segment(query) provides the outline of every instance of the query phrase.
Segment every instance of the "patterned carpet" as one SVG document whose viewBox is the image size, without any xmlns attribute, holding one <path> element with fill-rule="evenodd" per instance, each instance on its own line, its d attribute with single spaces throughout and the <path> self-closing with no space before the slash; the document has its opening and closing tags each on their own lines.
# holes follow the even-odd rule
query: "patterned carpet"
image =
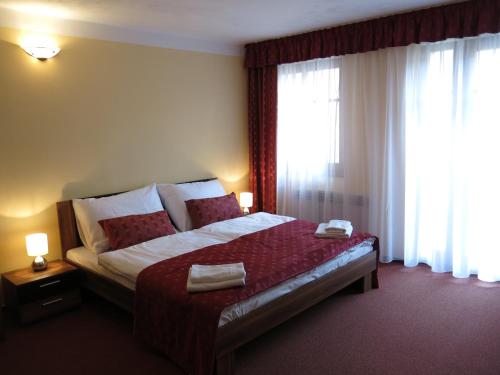
<svg viewBox="0 0 500 375">
<path fill-rule="evenodd" d="M 263 374 L 406 374 L 489 374 L 500 375 L 500 283 L 483 283 L 474 278 L 456 279 L 447 274 L 431 273 L 428 267 L 404 268 L 399 262 L 381 266 L 380 273 L 381 288 L 364 294 L 345 291 L 327 300 L 240 349 L 236 356 L 236 375 Z M 1 374 L 151 374 L 181 374 L 180 370 L 167 359 L 136 342 L 131 335 L 133 317 L 97 297 L 86 295 L 82 308 L 30 325 L 21 327 L 7 319 L 4 339 L 0 343 L 0 370 Z"/>
</svg>

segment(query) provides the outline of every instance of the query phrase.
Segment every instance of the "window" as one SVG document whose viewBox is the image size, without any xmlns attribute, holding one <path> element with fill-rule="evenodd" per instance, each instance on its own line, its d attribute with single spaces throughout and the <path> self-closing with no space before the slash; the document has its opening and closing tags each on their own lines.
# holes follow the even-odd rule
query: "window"
<svg viewBox="0 0 500 375">
<path fill-rule="evenodd" d="M 323 175 L 327 173 L 326 169 L 339 168 L 341 160 L 339 115 L 340 95 L 340 58 L 329 58 L 291 64 L 280 65 L 278 74 L 278 169 L 284 172 L 289 168 L 299 171 L 307 171 L 312 174 Z"/>
<path fill-rule="evenodd" d="M 278 112 L 277 157 L 277 206 L 278 212 L 316 221 L 321 220 L 334 203 L 333 187 L 335 180 L 342 173 L 341 132 L 339 123 L 341 58 L 326 58 L 291 64 L 285 64 L 278 67 Z"/>
</svg>

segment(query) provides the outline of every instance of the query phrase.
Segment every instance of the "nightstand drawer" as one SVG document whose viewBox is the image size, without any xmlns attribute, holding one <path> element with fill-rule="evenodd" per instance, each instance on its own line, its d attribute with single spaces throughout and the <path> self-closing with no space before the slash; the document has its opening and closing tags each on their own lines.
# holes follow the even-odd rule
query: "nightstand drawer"
<svg viewBox="0 0 500 375">
<path fill-rule="evenodd" d="M 31 322 L 39 319 L 79 305 L 81 301 L 79 289 L 80 277 L 79 269 L 70 264 L 60 260 L 56 260 L 48 263 L 46 270 L 35 272 L 30 268 L 26 268 L 12 271 L 2 274 L 2 281 L 7 307 L 11 312 L 18 316 L 21 322 Z"/>
<path fill-rule="evenodd" d="M 18 309 L 19 318 L 22 323 L 32 322 L 39 319 L 64 311 L 81 304 L 81 298 L 79 290 L 72 290 L 70 291 L 56 295 L 30 303 L 19 306 Z"/>
<path fill-rule="evenodd" d="M 79 281 L 79 276 L 78 272 L 67 272 L 67 273 L 54 276 L 35 281 L 19 287 L 17 291 L 18 304 L 22 304 L 46 298 L 63 293 L 66 291 L 77 288 Z"/>
</svg>

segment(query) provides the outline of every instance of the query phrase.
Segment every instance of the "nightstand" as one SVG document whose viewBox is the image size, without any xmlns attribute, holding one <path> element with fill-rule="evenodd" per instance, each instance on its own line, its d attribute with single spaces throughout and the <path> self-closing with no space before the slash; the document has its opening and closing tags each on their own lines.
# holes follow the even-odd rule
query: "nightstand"
<svg viewBox="0 0 500 375">
<path fill-rule="evenodd" d="M 3 301 L 0 293 L 0 340 L 3 339 L 4 335 L 3 317 Z"/>
<path fill-rule="evenodd" d="M 79 286 L 79 269 L 63 261 L 59 260 L 57 261 L 49 262 L 47 269 L 43 271 L 35 272 L 30 268 L 27 268 L 2 274 L 2 279 L 5 301 L 8 309 L 16 313 L 19 319 L 23 323 L 32 322 L 37 320 L 69 309 L 80 305 L 81 301 Z"/>
</svg>

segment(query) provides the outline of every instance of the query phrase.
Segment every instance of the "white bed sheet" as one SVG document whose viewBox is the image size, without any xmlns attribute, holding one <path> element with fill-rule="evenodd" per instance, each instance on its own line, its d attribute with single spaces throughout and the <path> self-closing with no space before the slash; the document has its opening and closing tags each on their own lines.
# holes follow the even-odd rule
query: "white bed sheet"
<svg viewBox="0 0 500 375">
<path fill-rule="evenodd" d="M 69 250 L 67 254 L 68 259 L 82 266 L 111 279 L 130 289 L 135 291 L 135 281 L 138 274 L 145 268 L 157 262 L 210 245 L 228 242 L 243 235 L 272 227 L 279 224 L 294 220 L 293 218 L 263 213 L 258 213 L 243 217 L 212 224 L 196 230 L 160 238 L 124 249 L 97 255 L 90 250 L 83 247 Z M 340 254 L 335 258 L 309 271 L 277 285 L 246 300 L 227 307 L 222 313 L 219 322 L 219 327 L 224 325 L 277 298 L 287 294 L 300 287 L 368 253 L 373 250 L 373 240 L 371 239 Z"/>
<path fill-rule="evenodd" d="M 73 262 L 102 276 L 104 276 L 115 281 L 128 289 L 135 290 L 135 282 L 132 282 L 123 277 L 118 274 L 109 271 L 105 268 L 98 264 L 98 255 L 94 252 L 88 248 L 84 246 L 68 250 L 66 254 L 66 257 Z"/>
</svg>

